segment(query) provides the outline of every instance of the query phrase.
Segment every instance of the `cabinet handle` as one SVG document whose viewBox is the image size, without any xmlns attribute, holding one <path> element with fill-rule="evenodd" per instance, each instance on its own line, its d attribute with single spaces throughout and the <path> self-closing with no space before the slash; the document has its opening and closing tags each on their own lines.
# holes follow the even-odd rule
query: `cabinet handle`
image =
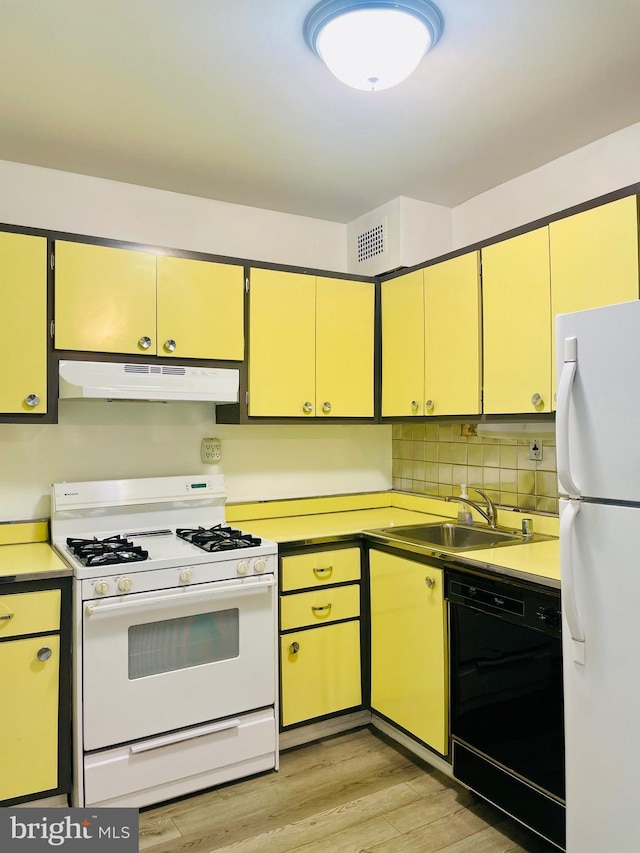
<svg viewBox="0 0 640 853">
<path fill-rule="evenodd" d="M 536 407 L 542 404 L 543 400 L 542 396 L 538 393 L 534 393 L 531 398 L 531 402 L 534 407 Z"/>
<path fill-rule="evenodd" d="M 39 395 L 35 394 L 30 394 L 26 397 L 25 401 L 28 406 L 33 408 L 38 406 L 41 401 Z"/>
<path fill-rule="evenodd" d="M 325 577 L 333 571 L 333 566 L 326 567 L 317 567 L 313 569 L 314 574 L 319 577 Z"/>
<path fill-rule="evenodd" d="M 292 654 L 297 654 L 299 651 L 300 647 L 298 642 L 294 642 L 289 645 L 289 653 Z"/>
<path fill-rule="evenodd" d="M 152 342 L 150 337 L 146 336 L 144 336 L 139 339 L 138 344 L 141 348 L 146 350 L 150 348 Z"/>
<path fill-rule="evenodd" d="M 172 339 L 169 339 L 165 341 L 164 345 L 164 349 L 168 352 L 173 352 L 177 349 L 177 345 L 176 341 Z"/>
<path fill-rule="evenodd" d="M 332 606 L 331 602 L 329 604 L 322 606 L 312 606 L 312 608 L 311 608 L 314 613 L 318 613 L 324 611 L 330 611 Z"/>
<path fill-rule="evenodd" d="M 52 652 L 51 648 L 47 647 L 43 647 L 38 650 L 36 655 L 37 659 L 42 662 L 49 660 L 52 656 Z"/>
<path fill-rule="evenodd" d="M 425 401 L 425 406 L 428 411 L 432 411 L 434 408 L 434 401 L 430 399 Z"/>
<path fill-rule="evenodd" d="M 425 582 L 426 586 L 430 589 L 434 588 L 435 584 L 435 579 L 429 576 L 425 576 Z"/>
<path fill-rule="evenodd" d="M 412 400 L 411 403 L 411 407 L 413 411 L 417 411 L 419 407 L 419 405 L 417 401 L 416 400 Z"/>
<path fill-rule="evenodd" d="M 9 614 L 4 614 L 0 615 L 0 621 L 8 621 L 12 619 L 14 615 L 14 613 L 7 613 Z"/>
<path fill-rule="evenodd" d="M 312 403 L 307 401 L 303 405 L 303 411 L 307 414 L 311 413 L 313 410 L 313 405 Z"/>
<path fill-rule="evenodd" d="M 331 403 L 327 401 L 323 403 L 322 409 L 323 413 L 327 413 L 327 414 L 331 412 Z"/>
</svg>

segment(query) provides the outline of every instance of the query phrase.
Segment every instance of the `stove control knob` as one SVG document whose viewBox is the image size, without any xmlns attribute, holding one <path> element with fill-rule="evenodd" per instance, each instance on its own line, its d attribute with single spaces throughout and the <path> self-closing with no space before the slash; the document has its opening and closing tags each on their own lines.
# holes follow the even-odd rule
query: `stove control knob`
<svg viewBox="0 0 640 853">
<path fill-rule="evenodd" d="M 109 591 L 109 582 L 102 580 L 95 583 L 95 590 L 96 594 L 101 595 L 106 595 Z"/>
<path fill-rule="evenodd" d="M 132 581 L 129 577 L 124 577 L 120 579 L 118 585 L 118 589 L 120 592 L 127 593 L 131 591 L 132 587 Z"/>
<path fill-rule="evenodd" d="M 257 559 L 254 564 L 254 571 L 259 574 L 265 573 L 266 568 L 266 562 L 262 559 Z"/>
<path fill-rule="evenodd" d="M 540 607 L 537 612 L 538 619 L 547 625 L 552 629 L 556 629 L 560 627 L 561 623 L 561 614 L 559 610 L 553 607 Z"/>
<path fill-rule="evenodd" d="M 249 571 L 249 566 L 247 562 L 241 562 L 237 567 L 237 573 L 240 575 L 247 575 Z"/>
<path fill-rule="evenodd" d="M 189 569 L 183 569 L 180 573 L 179 578 L 181 582 L 185 583 L 189 583 L 192 581 L 193 575 L 192 571 Z"/>
</svg>

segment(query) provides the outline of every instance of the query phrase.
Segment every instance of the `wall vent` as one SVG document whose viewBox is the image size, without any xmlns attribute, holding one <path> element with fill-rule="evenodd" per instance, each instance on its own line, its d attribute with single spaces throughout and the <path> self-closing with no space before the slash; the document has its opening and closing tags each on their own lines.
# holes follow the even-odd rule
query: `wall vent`
<svg viewBox="0 0 640 853">
<path fill-rule="evenodd" d="M 383 254 L 385 250 L 384 229 L 383 224 L 379 224 L 357 235 L 357 258 L 359 263 L 366 261 L 376 256 Z"/>
</svg>

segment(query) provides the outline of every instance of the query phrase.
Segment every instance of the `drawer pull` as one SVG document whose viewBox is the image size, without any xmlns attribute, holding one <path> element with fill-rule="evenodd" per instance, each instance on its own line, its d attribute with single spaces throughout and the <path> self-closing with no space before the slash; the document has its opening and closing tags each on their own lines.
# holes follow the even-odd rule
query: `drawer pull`
<svg viewBox="0 0 640 853">
<path fill-rule="evenodd" d="M 52 652 L 51 648 L 47 647 L 43 647 L 38 650 L 36 655 L 37 659 L 42 662 L 49 660 L 52 656 Z"/>
<path fill-rule="evenodd" d="M 431 589 L 435 586 L 435 581 L 432 577 L 426 576 L 425 579 L 425 583 L 428 588 Z"/>
<path fill-rule="evenodd" d="M 298 642 L 294 642 L 289 645 L 289 653 L 292 654 L 296 654 L 300 651 L 299 650 L 300 647 Z"/>
<path fill-rule="evenodd" d="M 325 577 L 333 571 L 333 565 L 326 567 L 317 567 L 313 569 L 314 574 L 319 577 Z"/>
<path fill-rule="evenodd" d="M 8 621 L 12 619 L 14 615 L 14 613 L 7 613 L 9 614 L 4 614 L 0 615 L 0 621 Z"/>
<path fill-rule="evenodd" d="M 331 602 L 329 604 L 321 606 L 312 606 L 311 610 L 315 613 L 320 613 L 324 611 L 330 611 L 332 606 Z"/>
</svg>

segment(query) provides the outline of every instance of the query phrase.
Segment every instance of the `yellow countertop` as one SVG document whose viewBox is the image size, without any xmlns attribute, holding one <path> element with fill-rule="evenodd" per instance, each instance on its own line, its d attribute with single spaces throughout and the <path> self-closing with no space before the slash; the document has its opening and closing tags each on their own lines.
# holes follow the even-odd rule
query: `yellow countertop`
<svg viewBox="0 0 640 853">
<path fill-rule="evenodd" d="M 443 515 L 410 510 L 391 506 L 378 508 L 276 517 L 247 519 L 242 526 L 253 534 L 272 540 L 282 545 L 322 543 L 379 528 L 440 521 L 454 514 L 454 506 L 442 504 Z M 450 554 L 462 565 L 494 571 L 513 577 L 556 587 L 560 586 L 559 540 L 553 539 L 531 543 L 487 548 L 462 552 L 448 552 L 443 548 L 437 550 L 444 555 Z M 534 530 L 553 534 L 555 519 L 536 519 L 534 515 Z M 513 519 L 512 526 L 516 527 L 523 516 L 510 513 L 501 518 L 500 522 L 508 526 L 509 516 Z M 434 505 L 432 501 L 426 508 L 432 509 Z"/>
<path fill-rule="evenodd" d="M 0 546 L 0 583 L 7 583 L 13 581 L 37 580 L 71 575 L 72 571 L 56 554 L 47 543 L 37 542 L 39 543 L 3 545 Z"/>
</svg>

